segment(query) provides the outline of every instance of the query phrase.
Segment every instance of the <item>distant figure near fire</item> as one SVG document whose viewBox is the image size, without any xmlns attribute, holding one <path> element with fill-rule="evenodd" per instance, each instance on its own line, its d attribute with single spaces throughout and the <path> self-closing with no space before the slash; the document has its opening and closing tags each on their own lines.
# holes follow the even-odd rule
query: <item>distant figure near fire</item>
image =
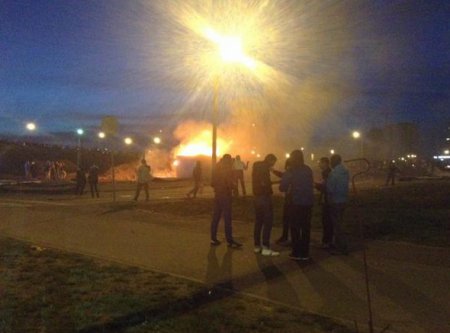
<svg viewBox="0 0 450 333">
<path fill-rule="evenodd" d="M 202 183 L 202 172 L 201 163 L 200 161 L 196 161 L 196 164 L 193 170 L 193 172 L 194 188 L 186 194 L 189 199 L 192 196 L 195 199 L 198 192 L 201 187 Z"/>
<path fill-rule="evenodd" d="M 244 179 L 244 171 L 248 169 L 248 166 L 249 162 L 245 163 L 241 161 L 240 155 L 237 155 L 233 163 L 233 175 L 235 183 L 235 185 L 234 192 L 235 196 L 239 196 L 239 183 L 240 183 L 242 190 L 243 197 L 244 196 L 246 196 L 246 191 Z"/>
<path fill-rule="evenodd" d="M 232 192 L 234 185 L 232 170 L 232 160 L 231 155 L 225 154 L 221 160 L 214 166 L 212 180 L 212 186 L 214 189 L 214 206 L 213 215 L 211 223 L 211 245 L 216 246 L 222 244 L 217 238 L 217 233 L 218 225 L 222 216 L 224 217 L 225 231 L 226 240 L 229 247 L 236 248 L 243 246 L 234 240 L 232 234 Z"/>
<path fill-rule="evenodd" d="M 149 199 L 149 182 L 151 179 L 151 169 L 149 165 L 147 163 L 145 159 L 141 159 L 141 164 L 138 169 L 137 167 L 136 173 L 137 179 L 137 186 L 134 201 L 137 201 L 140 194 L 142 188 L 144 189 L 146 197 L 146 201 L 150 200 Z"/>
<path fill-rule="evenodd" d="M 391 162 L 388 167 L 388 171 L 385 185 L 388 186 L 390 182 L 392 187 L 393 186 L 395 185 L 396 176 L 400 169 L 396 166 L 395 161 L 391 161 Z"/>
<path fill-rule="evenodd" d="M 94 194 L 98 199 L 99 197 L 98 184 L 98 178 L 99 168 L 96 166 L 98 165 L 93 164 L 90 168 L 88 174 L 88 180 L 90 187 L 91 197 L 94 198 Z"/>
</svg>

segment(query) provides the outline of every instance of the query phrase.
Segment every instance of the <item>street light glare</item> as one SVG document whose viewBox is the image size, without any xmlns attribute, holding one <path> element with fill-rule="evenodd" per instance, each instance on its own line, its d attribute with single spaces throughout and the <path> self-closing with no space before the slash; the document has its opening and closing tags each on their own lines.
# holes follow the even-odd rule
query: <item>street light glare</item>
<svg viewBox="0 0 450 333">
<path fill-rule="evenodd" d="M 83 135 L 84 134 L 84 130 L 80 128 L 79 128 L 76 130 L 78 135 Z"/>
<path fill-rule="evenodd" d="M 242 64 L 251 69 L 256 69 L 256 61 L 250 57 L 245 54 L 242 45 L 242 39 L 238 36 L 222 36 L 212 29 L 208 27 L 204 31 L 203 33 L 206 38 L 214 43 L 218 46 L 221 57 L 222 60 L 227 63 L 238 63 Z"/>
<path fill-rule="evenodd" d="M 124 140 L 125 144 L 130 145 L 134 142 L 133 141 L 130 137 L 126 137 Z"/>
<path fill-rule="evenodd" d="M 360 138 L 361 135 L 360 132 L 356 131 L 355 130 L 352 134 L 353 138 L 357 139 Z"/>
<path fill-rule="evenodd" d="M 34 131 L 36 129 L 36 125 L 34 123 L 30 122 L 31 123 L 27 123 L 26 126 L 27 130 L 32 131 Z"/>
<path fill-rule="evenodd" d="M 98 135 L 98 137 L 102 139 L 106 137 L 104 136 L 106 136 L 104 132 L 99 132 Z"/>
<path fill-rule="evenodd" d="M 153 142 L 156 144 L 160 144 L 161 142 L 161 138 L 159 137 L 154 137 Z"/>
</svg>

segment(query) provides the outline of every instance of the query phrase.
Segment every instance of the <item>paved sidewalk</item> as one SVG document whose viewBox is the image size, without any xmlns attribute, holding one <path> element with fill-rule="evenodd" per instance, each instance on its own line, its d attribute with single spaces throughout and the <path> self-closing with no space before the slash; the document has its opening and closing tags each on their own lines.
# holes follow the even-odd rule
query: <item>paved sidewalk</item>
<svg viewBox="0 0 450 333">
<path fill-rule="evenodd" d="M 0 207 L 0 234 L 34 242 L 38 244 L 165 272 L 211 285 L 218 283 L 241 292 L 302 309 L 351 321 L 357 321 L 360 328 L 367 326 L 367 306 L 361 252 L 357 251 L 348 256 L 331 256 L 313 245 L 312 250 L 313 263 L 306 265 L 290 261 L 287 257 L 288 251 L 284 248 L 280 257 L 266 258 L 253 253 L 252 238 L 252 224 L 235 221 L 234 230 L 235 237 L 245 244 L 242 250 L 231 250 L 224 244 L 214 248 L 209 245 L 209 219 L 186 219 L 176 216 L 145 211 L 133 206 L 126 206 L 118 210 L 107 210 L 104 205 L 82 205 L 82 200 L 68 204 L 56 203 L 22 202 L 18 200 L 5 200 Z M 380 328 L 390 325 L 388 332 L 427 332 L 439 333 L 450 332 L 449 316 L 450 312 L 450 249 L 415 246 L 401 243 L 370 242 L 368 253 L 369 267 L 375 325 Z M 274 228 L 273 239 L 279 235 L 280 230 Z M 313 239 L 318 239 L 319 235 L 313 233 Z"/>
</svg>

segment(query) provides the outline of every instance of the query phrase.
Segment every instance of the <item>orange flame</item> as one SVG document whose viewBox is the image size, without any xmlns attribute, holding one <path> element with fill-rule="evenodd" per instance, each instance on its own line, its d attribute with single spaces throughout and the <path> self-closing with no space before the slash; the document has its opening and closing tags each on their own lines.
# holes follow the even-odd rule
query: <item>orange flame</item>
<svg viewBox="0 0 450 333">
<path fill-rule="evenodd" d="M 204 130 L 188 139 L 183 143 L 178 146 L 175 151 L 175 156 L 212 156 L 212 135 L 210 130 Z M 219 137 L 217 139 L 217 156 L 220 156 L 228 151 L 233 141 L 227 141 Z"/>
</svg>

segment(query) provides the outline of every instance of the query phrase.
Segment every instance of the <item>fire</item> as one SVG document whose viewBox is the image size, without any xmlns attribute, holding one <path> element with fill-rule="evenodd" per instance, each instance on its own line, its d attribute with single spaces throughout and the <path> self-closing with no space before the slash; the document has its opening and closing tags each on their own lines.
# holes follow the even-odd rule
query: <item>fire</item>
<svg viewBox="0 0 450 333">
<path fill-rule="evenodd" d="M 177 148 L 174 155 L 177 156 L 212 156 L 212 135 L 210 130 L 204 130 L 190 138 L 188 138 L 181 144 Z M 227 141 L 219 137 L 217 139 L 217 156 L 221 156 L 223 154 L 228 151 L 233 141 Z"/>
</svg>

